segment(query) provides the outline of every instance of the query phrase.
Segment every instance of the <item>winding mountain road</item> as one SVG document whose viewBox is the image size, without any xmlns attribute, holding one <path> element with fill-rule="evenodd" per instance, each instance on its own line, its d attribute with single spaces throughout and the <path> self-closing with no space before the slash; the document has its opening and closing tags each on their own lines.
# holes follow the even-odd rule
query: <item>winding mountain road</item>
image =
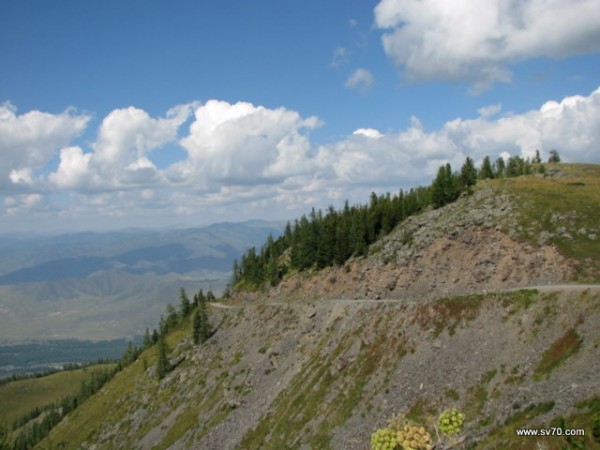
<svg viewBox="0 0 600 450">
<path fill-rule="evenodd" d="M 565 292 L 579 292 L 588 290 L 595 291 L 600 291 L 600 284 L 557 284 L 553 285 L 539 285 L 510 288 L 490 291 L 482 290 L 481 293 L 486 294 L 506 292 L 514 292 L 522 290 L 537 290 L 541 292 L 554 292 L 558 291 Z M 359 304 L 362 303 L 368 304 L 375 303 L 393 303 L 414 304 L 422 302 L 422 300 L 392 299 L 347 299 L 341 298 L 339 299 L 330 299 L 318 300 L 324 302 L 347 303 Z M 236 309 L 240 307 L 236 305 L 230 305 L 218 302 L 213 302 L 209 304 L 215 308 L 228 309 Z M 289 306 L 289 302 L 269 302 L 265 305 L 272 306 Z"/>
</svg>

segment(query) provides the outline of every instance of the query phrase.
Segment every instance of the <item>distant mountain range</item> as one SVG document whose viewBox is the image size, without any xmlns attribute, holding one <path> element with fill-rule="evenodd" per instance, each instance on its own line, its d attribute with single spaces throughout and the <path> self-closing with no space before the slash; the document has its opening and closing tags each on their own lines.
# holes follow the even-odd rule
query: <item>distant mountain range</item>
<svg viewBox="0 0 600 450">
<path fill-rule="evenodd" d="M 167 303 L 178 304 L 179 287 L 184 287 L 192 294 L 201 289 L 221 292 L 229 280 L 232 264 L 248 247 L 261 245 L 269 234 L 278 235 L 285 225 L 279 222 L 250 221 L 242 223 L 222 223 L 199 228 L 162 230 L 133 229 L 101 233 L 73 233 L 54 236 L 0 237 L 0 342 L 12 342 L 30 339 L 84 338 L 95 339 L 113 339 L 143 333 L 145 328 L 155 326 Z"/>
</svg>

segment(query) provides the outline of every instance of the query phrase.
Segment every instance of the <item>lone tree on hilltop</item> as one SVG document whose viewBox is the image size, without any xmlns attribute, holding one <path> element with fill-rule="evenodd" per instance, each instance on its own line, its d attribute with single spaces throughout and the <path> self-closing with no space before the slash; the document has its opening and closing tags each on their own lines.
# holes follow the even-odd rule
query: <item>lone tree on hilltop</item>
<svg viewBox="0 0 600 450">
<path fill-rule="evenodd" d="M 559 154 L 557 150 L 554 149 L 550 151 L 550 155 L 548 161 L 550 163 L 560 163 L 561 161 L 560 155 Z"/>
</svg>

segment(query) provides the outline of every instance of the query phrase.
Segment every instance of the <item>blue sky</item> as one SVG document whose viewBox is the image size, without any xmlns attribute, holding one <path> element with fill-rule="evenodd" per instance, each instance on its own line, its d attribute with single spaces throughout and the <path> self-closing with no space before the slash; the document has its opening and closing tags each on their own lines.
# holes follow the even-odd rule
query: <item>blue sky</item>
<svg viewBox="0 0 600 450">
<path fill-rule="evenodd" d="M 509 2 L 505 0 L 468 1 L 400 0 L 362 1 L 107 1 L 103 2 L 3 0 L 0 11 L 0 232 L 118 228 L 128 226 L 191 226 L 226 220 L 293 218 L 315 206 L 365 201 L 370 191 L 383 192 L 430 182 L 439 164 L 447 161 L 456 166 L 468 155 L 479 161 L 484 155 L 531 154 L 539 147 L 543 154 L 556 147 L 565 160 L 600 162 L 600 8 L 598 0 Z"/>
</svg>

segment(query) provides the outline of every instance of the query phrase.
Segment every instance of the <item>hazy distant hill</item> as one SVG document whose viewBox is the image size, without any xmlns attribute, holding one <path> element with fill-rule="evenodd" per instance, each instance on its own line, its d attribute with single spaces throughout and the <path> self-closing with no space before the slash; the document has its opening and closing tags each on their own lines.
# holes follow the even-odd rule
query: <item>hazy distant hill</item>
<svg viewBox="0 0 600 450">
<path fill-rule="evenodd" d="M 259 221 L 241 223 L 222 223 L 200 228 L 165 230 L 127 230 L 102 233 L 74 233 L 55 236 L 31 237 L 0 237 L 0 338 L 0 342 L 30 339 L 53 339 L 70 337 L 96 339 L 110 339 L 143 333 L 146 327 L 154 327 L 167 303 L 177 304 L 179 287 L 184 287 L 192 294 L 199 289 L 221 291 L 228 281 L 233 260 L 249 247 L 261 245 L 270 233 L 278 235 L 284 224 Z"/>
</svg>

